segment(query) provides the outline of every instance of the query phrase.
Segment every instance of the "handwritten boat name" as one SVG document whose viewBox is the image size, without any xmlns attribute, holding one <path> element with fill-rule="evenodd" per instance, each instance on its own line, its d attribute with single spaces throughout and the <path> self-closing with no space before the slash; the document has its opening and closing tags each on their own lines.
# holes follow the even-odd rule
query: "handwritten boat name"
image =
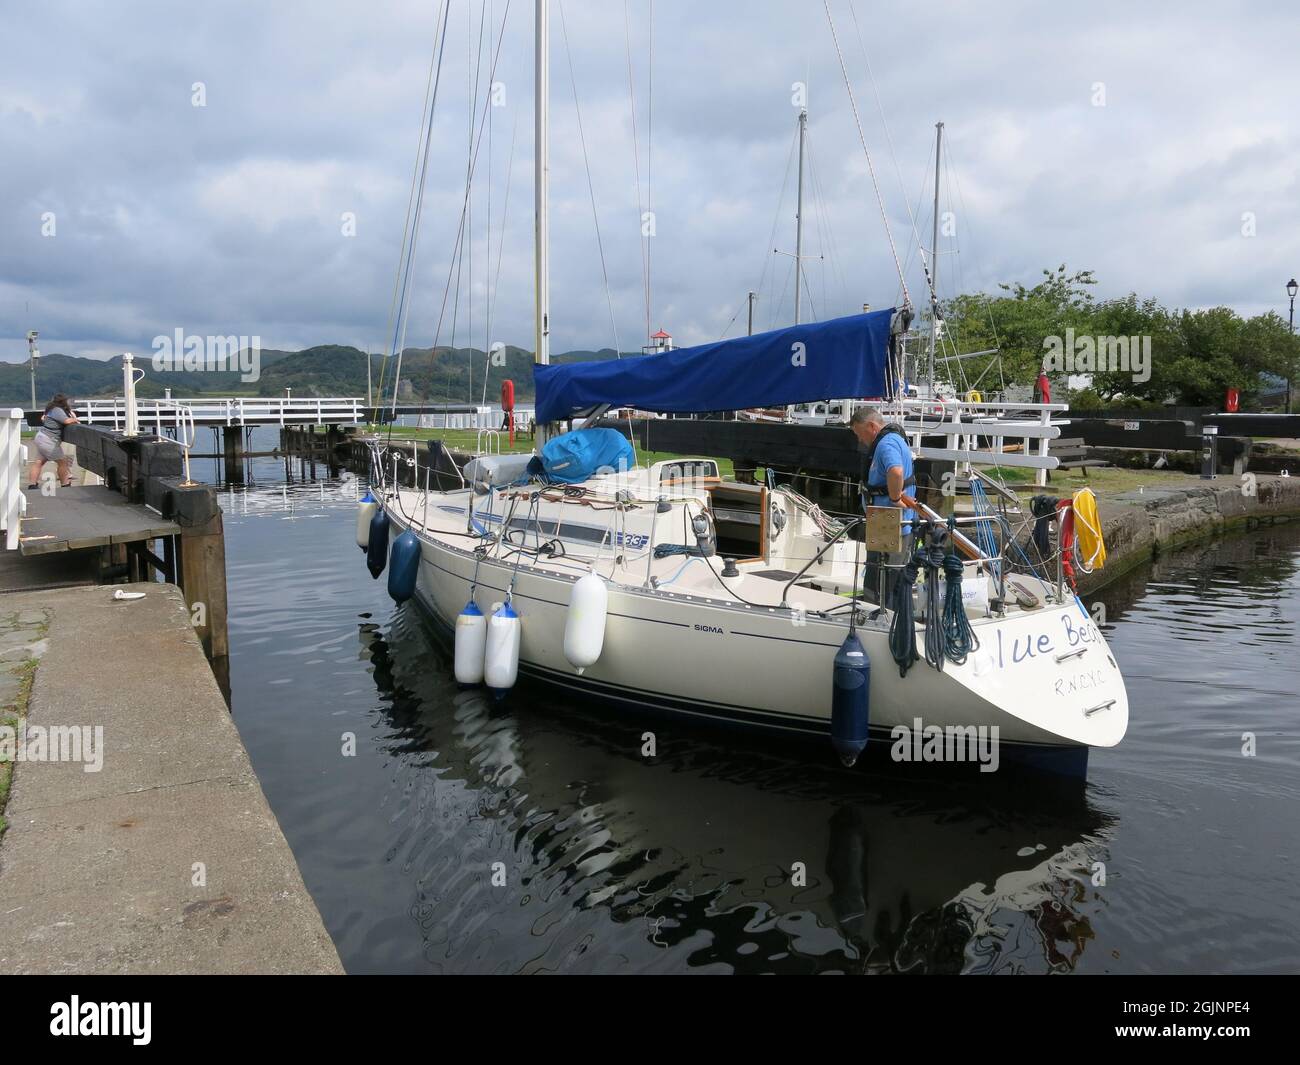
<svg viewBox="0 0 1300 1065">
<path fill-rule="evenodd" d="M 1060 650 L 1074 650 L 1101 643 L 1101 635 L 1091 621 L 1075 618 L 1071 612 L 1065 612 L 1059 615 L 1063 630 L 1054 636 L 1047 632 L 1031 633 L 1023 637 L 1018 636 L 1011 638 L 1009 647 L 1001 629 L 997 630 L 997 663 L 1000 668 L 1056 653 Z"/>
</svg>

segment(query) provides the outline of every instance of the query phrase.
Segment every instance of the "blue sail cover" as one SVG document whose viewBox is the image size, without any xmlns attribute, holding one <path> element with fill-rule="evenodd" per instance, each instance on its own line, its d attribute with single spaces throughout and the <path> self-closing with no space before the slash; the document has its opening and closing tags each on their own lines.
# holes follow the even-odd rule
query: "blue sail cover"
<svg viewBox="0 0 1300 1065">
<path fill-rule="evenodd" d="M 886 392 L 885 372 L 890 326 L 894 312 L 892 308 L 655 354 L 593 362 L 534 366 L 537 422 L 552 422 L 582 414 L 602 405 L 625 406 L 662 413 L 700 413 L 782 405 L 829 399 L 875 397 Z"/>
</svg>

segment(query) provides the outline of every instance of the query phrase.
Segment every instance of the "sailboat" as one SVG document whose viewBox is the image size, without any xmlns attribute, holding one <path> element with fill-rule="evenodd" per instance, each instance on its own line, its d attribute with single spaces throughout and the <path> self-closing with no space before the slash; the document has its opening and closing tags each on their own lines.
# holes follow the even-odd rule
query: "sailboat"
<svg viewBox="0 0 1300 1065">
<path fill-rule="evenodd" d="M 864 545 L 898 534 L 899 510 L 873 528 L 867 518 L 839 521 L 790 488 L 726 481 L 712 458 L 673 459 L 642 466 L 624 436 L 590 423 L 607 409 L 628 408 L 668 414 L 785 406 L 831 397 L 890 395 L 912 311 L 906 305 L 655 354 L 589 363 L 551 364 L 547 238 L 547 1 L 536 0 L 535 380 L 539 445 L 535 454 L 480 456 L 459 472 L 459 487 L 435 491 L 430 475 L 404 486 L 394 459 L 375 453 L 371 489 L 358 514 L 357 538 L 376 577 L 387 565 L 389 591 L 399 603 L 412 598 L 453 642 L 456 680 L 506 693 L 522 678 L 596 700 L 615 715 L 651 711 L 823 740 L 850 766 L 872 739 L 883 740 L 899 759 L 961 760 L 965 743 L 991 735 L 1001 758 L 1072 775 L 1085 774 L 1089 749 L 1119 744 L 1128 726 L 1128 700 L 1120 670 L 1097 626 L 1062 575 L 1070 560 L 1058 550 L 1055 578 L 1044 565 L 1013 568 L 1014 544 L 922 506 L 917 530 L 927 549 L 915 561 L 905 594 L 883 602 L 861 583 Z"/>
</svg>

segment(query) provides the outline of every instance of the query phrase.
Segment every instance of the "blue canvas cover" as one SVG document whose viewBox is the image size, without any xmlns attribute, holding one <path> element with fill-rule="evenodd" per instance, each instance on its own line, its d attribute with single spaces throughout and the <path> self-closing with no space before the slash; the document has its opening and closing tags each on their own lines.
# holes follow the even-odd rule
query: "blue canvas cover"
<svg viewBox="0 0 1300 1065">
<path fill-rule="evenodd" d="M 538 423 L 566 419 L 603 405 L 624 406 L 663 413 L 701 413 L 845 398 L 867 398 L 885 394 L 885 370 L 893 308 L 655 354 L 604 361 L 534 366 Z"/>
<path fill-rule="evenodd" d="M 541 449 L 540 457 L 542 469 L 548 480 L 565 483 L 580 482 L 601 471 L 628 469 L 635 465 L 635 455 L 629 440 L 619 432 L 608 428 L 587 428 L 573 431 L 551 439 Z"/>
</svg>

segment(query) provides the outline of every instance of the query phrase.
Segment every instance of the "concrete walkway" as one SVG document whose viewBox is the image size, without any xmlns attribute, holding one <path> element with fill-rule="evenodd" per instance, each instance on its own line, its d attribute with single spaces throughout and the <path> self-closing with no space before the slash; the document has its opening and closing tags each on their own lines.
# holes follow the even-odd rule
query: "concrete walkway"
<svg viewBox="0 0 1300 1065">
<path fill-rule="evenodd" d="M 0 845 L 0 973 L 342 973 L 342 966 L 258 781 L 191 625 L 181 593 L 169 584 L 115 586 L 147 594 L 142 601 L 116 602 L 110 586 L 15 594 L 0 597 L 0 614 L 47 622 L 25 720 L 29 745 L 40 730 L 76 725 L 82 744 L 79 761 L 19 760 L 5 814 L 10 826 Z M 63 753 L 77 755 L 68 731 L 63 734 Z M 86 772 L 101 753 L 102 769 Z M 26 630 L 17 624 L 11 644 Z M 94 740 L 102 727 L 102 749 Z"/>
</svg>

